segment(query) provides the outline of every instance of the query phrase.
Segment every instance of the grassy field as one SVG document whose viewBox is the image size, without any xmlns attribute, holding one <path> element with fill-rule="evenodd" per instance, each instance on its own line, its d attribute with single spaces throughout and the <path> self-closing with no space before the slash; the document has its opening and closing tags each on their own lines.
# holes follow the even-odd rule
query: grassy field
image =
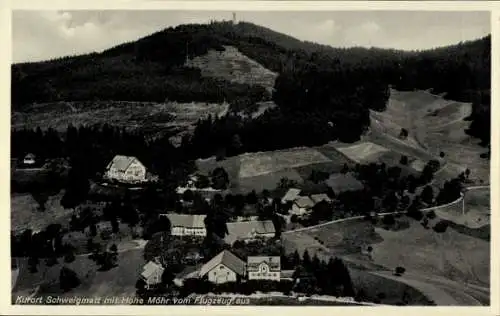
<svg viewBox="0 0 500 316">
<path fill-rule="evenodd" d="M 233 191 L 238 192 L 248 192 L 252 190 L 259 192 L 265 189 L 271 190 L 275 189 L 281 178 L 285 177 L 291 180 L 301 183 L 308 178 L 312 170 L 331 171 L 339 170 L 343 165 L 343 161 L 332 161 L 332 159 L 315 148 L 299 147 L 285 150 L 251 153 L 246 153 L 238 156 L 230 157 L 221 161 L 216 161 L 215 157 L 197 160 L 196 163 L 199 173 L 208 174 L 217 167 L 223 167 L 228 173 Z"/>
<path fill-rule="evenodd" d="M 388 282 L 398 282 L 398 278 L 390 274 L 398 265 L 407 269 L 400 281 L 416 291 L 426 294 L 428 300 L 436 300 L 442 304 L 472 305 L 481 304 L 489 304 L 490 253 L 489 232 L 490 226 L 486 225 L 476 229 L 462 225 L 458 221 L 450 222 L 447 230 L 443 233 L 437 233 L 431 228 L 438 222 L 442 220 L 440 211 L 436 211 L 437 217 L 430 222 L 428 230 L 415 220 L 402 218 L 409 223 L 409 227 L 395 231 L 373 226 L 369 221 L 357 220 L 335 223 L 304 231 L 283 234 L 282 240 L 287 252 L 308 250 L 311 256 L 315 254 L 321 259 L 326 259 L 332 256 L 339 256 L 348 264 L 356 287 L 376 295 L 380 288 L 389 288 L 389 286 L 380 286 Z M 484 201 L 488 198 L 484 192 L 473 195 L 465 205 L 470 206 L 471 212 L 484 213 Z M 368 245 L 374 247 L 370 255 L 361 251 Z M 399 299 L 397 295 L 384 293 L 393 300 L 390 304 L 395 303 Z M 420 295 L 410 294 L 417 301 L 423 304 Z M 466 288 L 466 294 L 456 294 Z M 464 287 L 464 283 L 470 284 L 470 287 Z M 480 204 L 479 211 L 475 210 Z"/>
<path fill-rule="evenodd" d="M 436 275 L 460 282 L 466 281 L 483 285 L 489 284 L 489 242 L 475 237 L 460 233 L 456 229 L 449 227 L 445 233 L 439 234 L 430 229 L 426 229 L 416 221 L 410 219 L 410 227 L 399 231 L 392 231 L 375 227 L 369 222 L 361 220 L 355 220 L 328 225 L 298 233 L 285 234 L 288 243 L 292 242 L 299 251 L 307 249 L 315 249 L 319 241 L 335 255 L 358 257 L 363 246 L 373 245 L 372 263 L 392 270 L 398 266 L 403 266 L 409 271 L 431 275 Z"/>
<path fill-rule="evenodd" d="M 359 254 L 362 246 L 382 241 L 381 237 L 376 232 L 369 222 L 359 221 L 346 222 L 329 225 L 310 231 L 285 234 L 281 237 L 287 253 L 297 250 L 300 254 L 307 250 L 311 256 L 317 255 L 322 260 L 326 260 L 333 256 L 341 257 L 347 264 L 355 290 L 364 292 L 367 300 L 373 300 L 378 298 L 382 294 L 384 299 L 380 299 L 380 303 L 384 304 L 395 305 L 401 303 L 405 294 L 408 300 L 408 305 L 432 305 L 431 301 L 425 296 L 417 290 L 403 283 L 373 274 L 369 271 L 374 270 L 386 270 L 384 267 L 368 261 Z"/>
<path fill-rule="evenodd" d="M 285 169 L 332 161 L 317 150 L 305 147 L 299 147 L 290 149 L 270 152 L 254 153 L 240 155 L 240 163 L 241 161 L 239 176 L 241 178 L 253 177 L 279 171 Z"/>
<path fill-rule="evenodd" d="M 438 177 L 439 185 L 451 177 L 455 177 L 468 167 L 471 171 L 471 178 L 478 182 L 489 183 L 489 160 L 480 158 L 480 154 L 486 152 L 486 148 L 479 146 L 479 141 L 469 136 L 465 132 L 469 124 L 465 119 L 471 112 L 471 104 L 452 101 L 424 91 L 403 92 L 391 90 L 391 95 L 386 111 L 380 113 L 372 111 L 371 115 L 372 121 L 370 134 L 366 139 L 391 150 L 419 160 L 414 167 L 418 170 L 423 164 L 431 159 L 436 159 L 442 151 L 445 155 L 440 162 L 447 169 Z M 397 137 L 402 127 L 409 131 L 408 139 L 402 140 Z"/>
<path fill-rule="evenodd" d="M 439 234 L 430 229 L 424 229 L 419 223 L 413 222 L 408 230 L 401 232 L 393 232 L 380 229 L 375 229 L 384 241 L 374 246 L 373 257 L 374 262 L 390 269 L 400 266 L 405 267 L 407 271 L 427 275 L 435 275 L 459 282 L 469 282 L 484 285 L 489 285 L 489 242 L 461 234 L 450 227 L 445 233 Z M 402 251 L 394 251 L 399 248 Z"/>
<path fill-rule="evenodd" d="M 389 150 L 379 145 L 375 144 L 371 142 L 363 142 L 349 146 L 342 147 L 338 147 L 339 152 L 340 151 L 352 160 L 361 163 L 375 161 L 381 156 Z"/>
<path fill-rule="evenodd" d="M 461 226 L 464 226 L 473 229 L 477 229 L 491 225 L 490 224 L 491 209 L 490 202 L 490 192 L 489 188 L 484 189 L 467 191 L 465 195 L 465 212 L 463 212 L 462 203 L 443 208 L 436 209 L 436 214 L 441 218 L 449 221 Z"/>
</svg>

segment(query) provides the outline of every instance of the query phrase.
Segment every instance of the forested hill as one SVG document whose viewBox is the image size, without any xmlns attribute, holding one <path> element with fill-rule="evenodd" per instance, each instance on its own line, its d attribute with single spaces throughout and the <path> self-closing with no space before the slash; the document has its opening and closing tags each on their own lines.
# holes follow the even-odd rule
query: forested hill
<svg viewBox="0 0 500 316">
<path fill-rule="evenodd" d="M 486 121 L 489 111 L 490 71 L 490 36 L 481 39 L 426 51 L 414 52 L 381 49 L 349 48 L 336 48 L 298 40 L 292 37 L 249 23 L 216 22 L 208 24 L 191 24 L 166 29 L 133 42 L 120 45 L 103 52 L 36 63 L 18 64 L 12 66 L 12 100 L 14 109 L 21 109 L 26 104 L 64 100 L 107 100 L 152 101 L 162 102 L 166 99 L 180 101 L 236 102 L 243 97 L 255 102 L 271 98 L 263 87 L 230 82 L 220 79 L 202 77 L 199 70 L 184 67 L 186 56 L 193 57 L 203 55 L 210 49 L 223 50 L 224 45 L 235 46 L 244 54 L 279 74 L 275 84 L 274 100 L 280 107 L 280 111 L 296 111 L 327 112 L 326 118 L 336 126 L 335 135 L 346 125 L 357 131 L 347 137 L 346 141 L 356 139 L 369 123 L 367 109 L 384 110 L 388 95 L 388 84 L 400 90 L 419 89 L 432 89 L 436 93 L 446 93 L 450 98 L 476 103 L 471 133 L 482 138 L 486 137 L 481 125 L 473 122 L 479 120 Z"/>
</svg>

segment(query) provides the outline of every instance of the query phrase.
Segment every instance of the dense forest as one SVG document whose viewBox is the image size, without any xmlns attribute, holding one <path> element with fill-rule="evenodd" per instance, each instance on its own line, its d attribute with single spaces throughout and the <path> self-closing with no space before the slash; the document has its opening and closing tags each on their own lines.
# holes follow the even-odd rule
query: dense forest
<svg viewBox="0 0 500 316">
<path fill-rule="evenodd" d="M 317 132 L 319 138 L 356 141 L 369 124 L 368 109 L 383 111 L 388 97 L 388 86 L 403 90 L 431 89 L 436 93 L 445 93 L 448 98 L 475 103 L 468 134 L 481 138 L 486 145 L 489 139 L 489 123 L 490 59 L 490 36 L 477 40 L 437 49 L 415 52 L 370 48 L 335 48 L 302 41 L 250 23 L 215 22 L 208 24 L 191 24 L 169 28 L 133 42 L 120 45 L 103 52 L 36 63 L 17 64 L 12 66 L 12 108 L 21 109 L 27 104 L 64 100 L 81 100 L 176 101 L 201 101 L 238 103 L 244 98 L 253 103 L 271 98 L 263 87 L 234 83 L 219 79 L 202 77 L 199 70 L 184 67 L 186 57 L 203 56 L 209 49 L 224 50 L 223 44 L 235 46 L 244 54 L 279 74 L 272 97 L 280 109 L 247 124 L 235 122 L 215 126 L 213 130 L 221 130 L 228 124 L 236 128 L 243 145 L 252 148 L 254 142 L 267 142 L 260 136 L 252 136 L 253 141 L 243 140 L 251 131 L 262 130 L 260 134 L 269 136 L 273 132 L 279 134 L 274 137 L 278 144 L 285 138 L 279 132 L 292 138 L 296 130 L 311 130 Z M 300 135 L 290 142 L 299 144 Z"/>
</svg>

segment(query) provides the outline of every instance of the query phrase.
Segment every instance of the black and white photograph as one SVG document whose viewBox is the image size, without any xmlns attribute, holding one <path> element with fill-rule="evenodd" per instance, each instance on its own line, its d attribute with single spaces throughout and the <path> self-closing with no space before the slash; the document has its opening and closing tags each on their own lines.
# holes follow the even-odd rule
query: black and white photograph
<svg viewBox="0 0 500 316">
<path fill-rule="evenodd" d="M 350 306 L 359 307 L 438 306 L 491 307 L 490 198 L 492 32 L 490 11 L 335 11 L 163 10 L 11 10 L 10 225 L 11 305 L 41 305 L 290 306 Z"/>
</svg>

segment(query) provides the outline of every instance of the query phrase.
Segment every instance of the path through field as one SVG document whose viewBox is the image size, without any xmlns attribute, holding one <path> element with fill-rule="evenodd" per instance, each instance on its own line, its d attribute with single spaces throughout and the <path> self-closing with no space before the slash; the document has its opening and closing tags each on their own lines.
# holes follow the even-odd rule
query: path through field
<svg viewBox="0 0 500 316">
<path fill-rule="evenodd" d="M 311 255 L 315 254 L 324 261 L 333 256 L 340 256 L 351 268 L 362 269 L 376 276 L 405 284 L 419 291 L 437 305 L 446 306 L 481 306 L 490 304 L 489 275 L 489 242 L 459 233 L 450 228 L 445 234 L 438 234 L 430 230 L 425 230 L 417 223 L 412 223 L 413 230 L 404 230 L 400 232 L 392 232 L 377 228 L 374 230 L 379 237 L 382 233 L 381 243 L 376 236 L 371 237 L 365 233 L 360 234 L 360 228 L 355 225 L 351 228 L 345 225 L 351 222 L 362 221 L 361 215 L 355 217 L 337 220 L 291 231 L 283 232 L 285 243 L 301 252 L 307 249 Z M 362 239 L 369 243 L 372 239 L 374 249 L 370 261 L 351 250 L 344 249 L 346 239 Z M 427 209 L 422 211 L 434 210 L 439 215 L 439 208 L 443 208 L 443 212 L 448 212 L 447 208 L 456 206 L 461 209 L 463 197 L 448 204 Z M 407 271 L 401 276 L 394 276 L 393 272 L 399 260 L 401 266 L 405 266 Z M 469 194 L 475 194 L 479 191 L 489 191 L 489 187 L 472 187 L 464 193 L 465 197 Z M 345 235 L 346 229 L 356 231 Z M 400 251 L 394 252 L 395 249 L 405 249 L 404 254 Z M 318 241 L 317 237 L 325 243 L 323 244 Z M 326 231 L 320 234 L 322 230 Z"/>
</svg>

